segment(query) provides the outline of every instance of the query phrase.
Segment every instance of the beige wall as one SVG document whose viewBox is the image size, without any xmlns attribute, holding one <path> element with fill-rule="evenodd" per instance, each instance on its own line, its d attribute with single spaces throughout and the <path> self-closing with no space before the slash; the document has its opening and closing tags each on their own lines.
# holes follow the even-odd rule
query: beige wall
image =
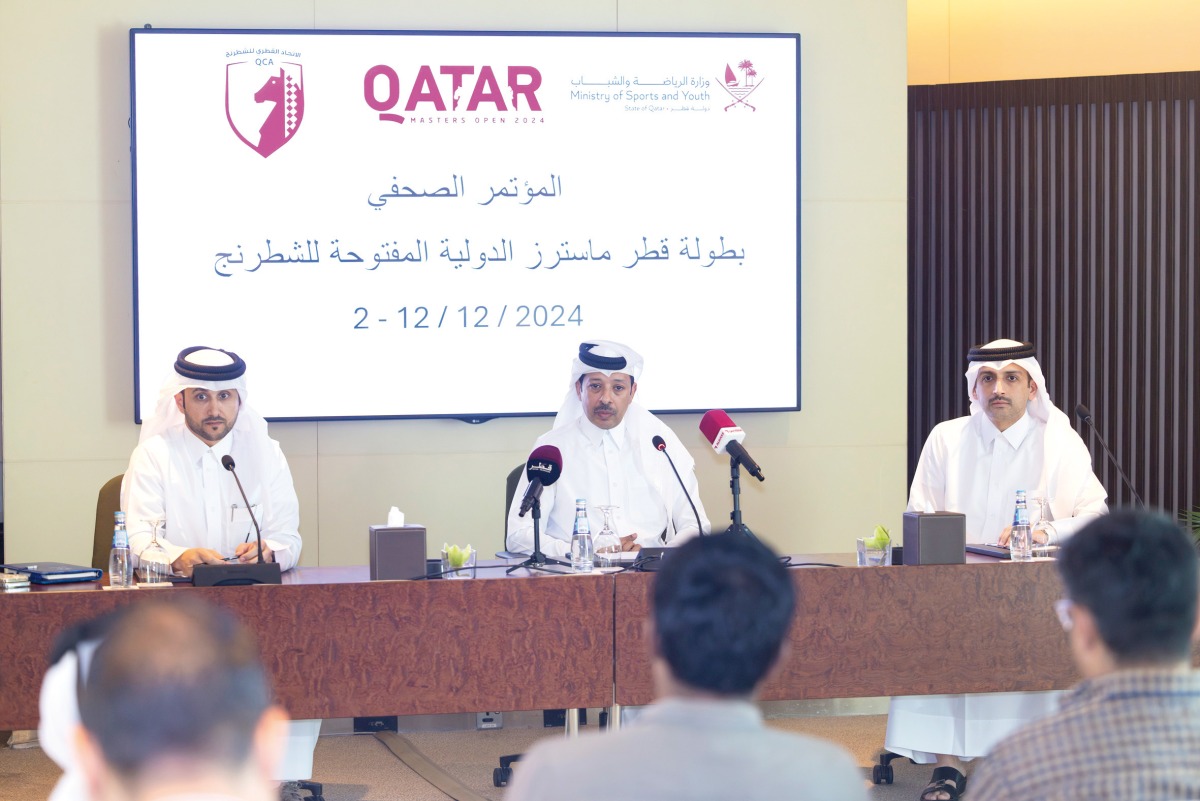
<svg viewBox="0 0 1200 801">
<path fill-rule="evenodd" d="M 1192 0 L 1007 0 L 908 0 L 909 49 L 908 83 L 916 85 L 1063 77 L 1188 71 L 1200 69 L 1200 48 L 1195 44 L 1200 27 L 1200 3 Z"/>
<path fill-rule="evenodd" d="M 237 27 L 798 32 L 803 36 L 802 217 L 803 412 L 739 416 L 768 482 L 746 482 L 742 501 L 747 524 L 785 551 L 848 550 L 849 539 L 880 522 L 896 527 L 905 501 L 905 4 L 899 0 L 643 0 L 639 2 L 539 0 L 514 4 L 472 0 L 426 3 L 373 0 L 215 0 L 192 4 L 126 0 L 0 0 L 0 295 L 7 558 L 89 561 L 95 493 L 105 479 L 123 470 L 139 431 L 132 421 L 128 28 L 150 23 L 158 27 Z M 397 421 L 277 424 L 271 427 L 290 460 L 302 503 L 303 565 L 365 563 L 365 530 L 395 504 L 429 527 L 431 546 L 447 538 L 493 550 L 501 545 L 503 476 L 521 461 L 549 419 L 498 420 L 477 426 L 451 421 Z M 697 459 L 703 501 L 714 522 L 728 521 L 728 463 L 713 454 L 698 432 L 696 415 L 669 418 Z M 710 381 L 735 380 L 739 372 L 773 369 L 771 344 L 726 321 L 714 320 L 745 342 L 745 361 L 713 372 Z M 561 371 L 570 354 L 546 354 L 547 369 Z"/>
</svg>

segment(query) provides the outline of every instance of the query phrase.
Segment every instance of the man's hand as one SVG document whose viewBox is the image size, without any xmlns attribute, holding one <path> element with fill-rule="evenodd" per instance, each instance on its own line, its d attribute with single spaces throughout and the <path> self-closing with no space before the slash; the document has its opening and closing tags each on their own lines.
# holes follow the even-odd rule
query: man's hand
<svg viewBox="0 0 1200 801">
<path fill-rule="evenodd" d="M 258 562 L 258 556 L 257 541 L 255 542 L 249 542 L 238 545 L 235 550 L 235 555 L 241 563 Z M 262 549 L 263 558 L 264 562 L 275 562 L 274 553 L 264 542 Z"/>
<path fill-rule="evenodd" d="M 642 550 L 640 544 L 636 543 L 637 534 L 632 534 L 620 537 L 620 550 L 623 552 L 633 552 Z"/>
<path fill-rule="evenodd" d="M 186 577 L 192 577 L 194 566 L 200 564 L 220 564 L 224 562 L 223 557 L 217 552 L 211 549 L 203 548 L 193 548 L 185 551 L 172 563 L 173 571 Z"/>
<path fill-rule="evenodd" d="M 1049 538 L 1047 532 L 1043 529 L 1037 529 L 1032 532 L 1032 540 L 1033 544 L 1047 544 Z M 1008 546 L 1011 538 L 1011 526 L 1005 528 L 1001 533 L 998 539 L 998 544 L 1002 546 Z"/>
</svg>

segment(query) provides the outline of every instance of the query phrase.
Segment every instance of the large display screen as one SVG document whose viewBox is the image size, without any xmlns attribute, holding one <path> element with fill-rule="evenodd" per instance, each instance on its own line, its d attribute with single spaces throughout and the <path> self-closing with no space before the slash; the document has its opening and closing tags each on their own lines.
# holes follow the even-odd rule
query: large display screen
<svg viewBox="0 0 1200 801">
<path fill-rule="evenodd" d="M 568 386 L 570 362 L 581 342 L 604 338 L 627 343 L 646 357 L 638 398 L 655 411 L 799 409 L 799 36 L 760 34 L 467 33 L 133 29 L 131 33 L 132 135 L 134 174 L 135 420 L 152 410 L 160 383 L 181 348 L 201 344 L 236 351 L 246 359 L 252 404 L 274 420 L 457 416 L 468 420 L 555 412 Z"/>
</svg>

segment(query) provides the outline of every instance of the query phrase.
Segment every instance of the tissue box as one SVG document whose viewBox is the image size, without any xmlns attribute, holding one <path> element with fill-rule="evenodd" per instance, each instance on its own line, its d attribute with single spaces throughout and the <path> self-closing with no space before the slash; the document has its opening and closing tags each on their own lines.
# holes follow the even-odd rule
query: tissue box
<svg viewBox="0 0 1200 801">
<path fill-rule="evenodd" d="M 417 525 L 391 527 L 383 525 L 371 525 L 369 529 L 369 568 L 370 580 L 402 580 L 423 577 L 426 572 L 426 527 Z"/>
<path fill-rule="evenodd" d="M 965 515 L 960 513 L 944 512 L 921 513 L 917 512 L 904 512 L 903 517 L 903 565 L 960 564 L 965 563 Z"/>
</svg>

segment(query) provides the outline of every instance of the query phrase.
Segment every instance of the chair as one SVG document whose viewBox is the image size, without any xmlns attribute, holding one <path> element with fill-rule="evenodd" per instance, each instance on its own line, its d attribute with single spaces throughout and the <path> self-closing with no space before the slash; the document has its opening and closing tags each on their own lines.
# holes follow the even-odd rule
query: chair
<svg viewBox="0 0 1200 801">
<path fill-rule="evenodd" d="M 504 545 L 503 550 L 508 551 L 507 532 L 507 526 L 508 516 L 522 473 L 526 465 L 522 463 L 515 467 L 508 475 L 506 481 L 506 491 L 504 513 L 504 530 L 503 541 Z"/>
<path fill-rule="evenodd" d="M 114 525 L 114 513 L 120 510 L 120 491 L 124 473 L 117 475 L 105 482 L 98 494 L 96 509 L 93 550 L 91 567 L 107 571 L 110 551 L 111 551 Z"/>
</svg>

